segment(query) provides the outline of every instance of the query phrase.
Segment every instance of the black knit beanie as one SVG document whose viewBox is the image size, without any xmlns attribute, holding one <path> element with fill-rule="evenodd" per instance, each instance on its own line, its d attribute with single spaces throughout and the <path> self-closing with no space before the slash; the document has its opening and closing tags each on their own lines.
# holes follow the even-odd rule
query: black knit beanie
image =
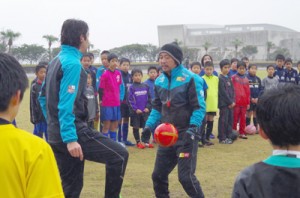
<svg viewBox="0 0 300 198">
<path fill-rule="evenodd" d="M 183 57 L 183 53 L 181 49 L 176 42 L 171 42 L 173 43 L 164 44 L 166 45 L 162 46 L 160 51 L 159 54 L 164 52 L 168 54 L 174 59 L 177 64 L 177 65 L 181 64 Z"/>
</svg>

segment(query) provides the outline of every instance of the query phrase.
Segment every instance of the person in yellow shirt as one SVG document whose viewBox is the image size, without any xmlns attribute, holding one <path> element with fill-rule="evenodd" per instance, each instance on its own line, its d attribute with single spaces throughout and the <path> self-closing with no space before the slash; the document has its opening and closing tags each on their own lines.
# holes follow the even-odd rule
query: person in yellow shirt
<svg viewBox="0 0 300 198">
<path fill-rule="evenodd" d="M 57 165 L 51 147 L 43 140 L 27 132 L 15 127 L 12 123 L 16 116 L 25 91 L 28 86 L 28 79 L 22 67 L 14 57 L 4 53 L 0 53 L 0 139 L 0 148 L 1 152 L 0 163 L 0 197 L 11 198 L 28 198 L 32 197 L 39 198 L 49 197 L 54 198 L 59 198 L 64 197 Z"/>
<path fill-rule="evenodd" d="M 212 136 L 213 126 L 214 116 L 216 116 L 216 112 L 218 111 L 218 91 L 219 79 L 217 76 L 213 75 L 214 67 L 213 63 L 209 61 L 205 63 L 204 68 L 205 73 L 202 77 L 205 81 L 208 87 L 207 91 L 206 106 L 206 132 L 202 134 L 202 139 L 206 138 L 205 139 L 203 143 L 204 145 L 209 146 L 214 145 L 212 144 L 214 143 L 210 142 L 210 138 L 214 138 L 214 136 Z"/>
</svg>

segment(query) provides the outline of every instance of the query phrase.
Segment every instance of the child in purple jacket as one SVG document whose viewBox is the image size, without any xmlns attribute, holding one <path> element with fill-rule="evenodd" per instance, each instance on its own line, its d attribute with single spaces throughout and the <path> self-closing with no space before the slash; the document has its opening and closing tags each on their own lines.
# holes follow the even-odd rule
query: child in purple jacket
<svg viewBox="0 0 300 198">
<path fill-rule="evenodd" d="M 149 115 L 151 108 L 151 99 L 149 86 L 144 83 L 141 83 L 142 77 L 143 75 L 141 70 L 139 69 L 133 69 L 131 74 L 133 81 L 132 85 L 129 88 L 127 94 L 128 92 L 128 96 L 127 98 L 130 111 L 130 124 L 133 128 L 133 134 L 136 141 L 136 144 L 138 148 L 142 149 L 146 147 L 151 148 L 153 148 L 153 145 L 149 143 L 150 135 L 152 134 L 147 134 L 143 133 L 142 135 L 142 139 L 140 140 L 139 128 L 143 128 L 145 127 L 145 123 Z"/>
</svg>

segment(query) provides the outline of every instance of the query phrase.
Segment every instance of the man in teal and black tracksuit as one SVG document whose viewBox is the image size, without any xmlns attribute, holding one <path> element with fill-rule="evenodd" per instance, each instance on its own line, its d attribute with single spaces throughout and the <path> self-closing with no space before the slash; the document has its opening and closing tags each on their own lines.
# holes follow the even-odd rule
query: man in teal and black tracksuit
<svg viewBox="0 0 300 198">
<path fill-rule="evenodd" d="M 88 47 L 88 26 L 84 21 L 69 19 L 64 22 L 61 32 L 61 50 L 57 57 L 52 60 L 47 69 L 47 73 L 45 81 L 42 88 L 39 100 L 48 125 L 49 143 L 53 149 L 60 173 L 65 197 L 70 198 L 75 198 L 79 197 L 83 186 L 84 159 L 105 164 L 106 166 L 106 175 L 105 198 L 119 198 L 128 159 L 128 152 L 124 147 L 91 128 L 87 124 L 88 119 L 87 100 L 84 92 L 87 82 L 87 75 L 80 62 L 81 57 Z"/>
<path fill-rule="evenodd" d="M 148 134 L 150 137 L 150 130 L 154 128 L 157 122 L 170 123 L 176 127 L 179 133 L 179 138 L 175 145 L 168 147 L 159 147 L 157 151 L 155 166 L 152 178 L 156 197 L 162 198 L 169 197 L 168 182 L 168 176 L 177 164 L 178 167 L 179 180 L 187 194 L 191 197 L 196 198 L 204 197 L 200 184 L 195 175 L 196 163 L 197 158 L 198 142 L 200 137 L 199 128 L 205 115 L 205 107 L 203 87 L 203 79 L 184 68 L 181 63 L 183 56 L 182 51 L 176 43 L 171 43 L 163 46 L 159 54 L 159 62 L 163 70 L 163 74 L 158 77 L 155 82 L 155 97 L 152 103 L 153 107 L 142 135 Z"/>
</svg>

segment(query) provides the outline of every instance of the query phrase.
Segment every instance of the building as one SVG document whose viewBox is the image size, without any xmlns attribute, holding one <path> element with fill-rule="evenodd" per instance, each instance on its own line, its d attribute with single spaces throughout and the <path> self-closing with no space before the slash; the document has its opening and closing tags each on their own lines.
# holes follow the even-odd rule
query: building
<svg viewBox="0 0 300 198">
<path fill-rule="evenodd" d="M 217 59 L 228 58 L 235 56 L 235 47 L 233 43 L 236 39 L 243 43 L 238 47 L 238 51 L 242 48 L 249 45 L 256 47 L 258 52 L 249 57 L 258 60 L 266 60 L 268 56 L 268 51 L 267 42 L 271 42 L 278 47 L 283 47 L 288 49 L 293 59 L 300 59 L 300 32 L 281 26 L 270 24 L 252 24 L 230 25 L 203 25 L 201 24 L 197 25 L 170 25 L 158 26 L 159 47 L 175 40 L 180 41 L 181 45 L 190 48 L 196 48 L 200 49 L 200 55 L 206 54 L 203 45 L 208 42 L 209 46 L 208 53 L 217 56 Z M 270 52 L 275 51 L 274 47 Z M 242 56 L 244 54 L 238 54 L 238 56 Z"/>
</svg>

